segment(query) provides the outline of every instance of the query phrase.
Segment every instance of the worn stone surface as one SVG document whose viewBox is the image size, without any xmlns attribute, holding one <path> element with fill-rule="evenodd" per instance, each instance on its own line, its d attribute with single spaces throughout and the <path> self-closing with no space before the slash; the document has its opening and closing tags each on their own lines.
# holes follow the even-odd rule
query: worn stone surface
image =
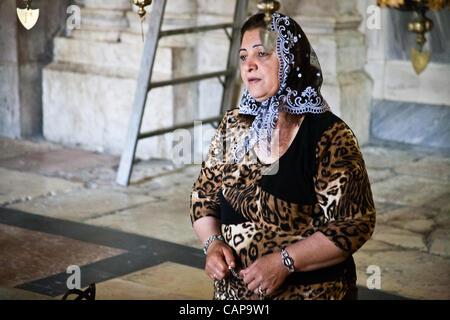
<svg viewBox="0 0 450 320">
<path fill-rule="evenodd" d="M 397 173 L 401 173 L 410 175 L 414 176 L 425 177 L 446 181 L 450 181 L 450 159 L 442 157 L 434 156 L 428 156 L 423 158 L 416 162 L 409 162 L 402 165 L 397 165 L 394 169 Z"/>
<path fill-rule="evenodd" d="M 47 277 L 53 274 L 64 272 L 69 265 L 76 265 L 80 266 L 118 255 L 124 252 L 123 250 L 89 243 L 56 235 L 0 224 L 0 242 L 2 246 L 2 253 L 0 256 L 0 285 L 7 286 L 16 286 L 31 281 Z"/>
<path fill-rule="evenodd" d="M 430 251 L 431 253 L 447 257 L 450 257 L 450 231 L 447 227 L 447 229 L 437 229 L 431 234 L 429 239 L 430 245 Z"/>
<path fill-rule="evenodd" d="M 189 193 L 184 193 L 180 196 L 174 196 L 168 195 L 163 199 L 145 204 L 134 208 L 120 211 L 112 214 L 90 219 L 84 222 L 89 224 L 108 227 L 159 239 L 186 245 L 193 245 L 197 247 L 201 246 L 200 242 L 193 231 L 189 215 Z"/>
<path fill-rule="evenodd" d="M 436 215 L 435 219 L 434 219 L 436 223 L 438 226 L 443 228 L 450 229 L 450 212 L 446 211 L 445 211 Z"/>
<path fill-rule="evenodd" d="M 417 249 L 422 251 L 426 251 L 427 249 L 424 238 L 421 234 L 416 233 L 406 230 L 384 225 L 378 224 L 372 236 L 372 239 L 385 242 L 395 246 L 399 246 L 404 248 Z"/>
<path fill-rule="evenodd" d="M 162 264 L 129 274 L 125 276 L 101 282 L 96 285 L 96 300 L 210 300 L 213 295 L 213 285 L 211 280 L 206 275 L 203 270 L 173 263 L 168 262 Z"/>
<path fill-rule="evenodd" d="M 363 146 L 361 150 L 365 161 L 366 166 L 369 168 L 390 168 L 409 162 L 413 162 L 423 158 L 426 156 L 424 153 L 412 151 L 404 150 L 399 150 L 377 146 L 369 146 Z"/>
<path fill-rule="evenodd" d="M 368 277 L 372 274 L 367 273 L 367 266 L 374 265 L 379 266 L 381 273 L 381 290 L 386 291 L 402 296 L 415 299 L 432 299 L 445 300 L 450 299 L 450 259 L 436 255 L 432 255 L 416 250 L 387 250 L 373 251 L 361 249 L 354 254 L 354 257 L 357 268 L 358 285 L 366 286 Z"/>
<path fill-rule="evenodd" d="M 14 157 L 4 160 L 0 160 L 0 167 L 26 172 L 33 172 L 47 176 L 60 176 L 70 174 L 70 173 L 85 169 L 91 169 L 101 167 L 118 165 L 119 158 L 115 156 L 105 155 L 78 149 L 61 149 L 42 152 L 38 152 L 29 154 L 25 157 Z"/>
<path fill-rule="evenodd" d="M 75 221 L 82 222 L 88 219 L 105 215 L 112 214 L 117 211 L 137 206 L 155 200 L 154 198 L 148 196 L 129 194 L 108 190 L 88 190 L 84 189 L 73 192 L 58 194 L 54 196 L 41 198 L 9 206 L 12 208 L 56 218 L 60 218 Z"/>
<path fill-rule="evenodd" d="M 0 167 L 0 205 L 6 205 L 12 203 L 23 201 L 27 201 L 38 197 L 56 194 L 56 193 L 67 192 L 71 190 L 78 189 L 82 187 L 81 183 L 70 182 L 62 179 L 45 177 L 35 174 L 9 170 Z"/>
<path fill-rule="evenodd" d="M 450 205 L 447 181 L 428 174 L 427 165 L 441 167 L 437 158 L 432 161 L 420 152 L 402 151 L 377 147 L 364 155 L 372 185 L 373 194 L 376 200 L 377 224 L 372 238 L 354 255 L 356 263 L 359 285 L 366 286 L 368 277 L 367 267 L 371 265 L 379 266 L 381 270 L 381 290 L 410 298 L 425 299 L 449 299 L 449 270 L 450 266 L 449 253 Z M 60 179 L 43 177 L 44 170 L 51 170 L 51 166 L 43 161 L 41 166 L 20 166 L 20 170 L 28 170 L 34 173 L 27 173 L 0 168 L 0 176 L 15 178 L 8 183 L 0 178 L 0 186 L 12 184 L 25 194 L 31 194 L 28 188 L 33 185 L 40 188 L 36 195 L 8 205 L 13 208 L 59 218 L 82 222 L 98 226 L 107 227 L 200 248 L 202 245 L 193 231 L 189 217 L 189 197 L 192 186 L 200 171 L 200 164 L 176 169 L 173 163 L 162 160 L 141 161 L 135 164 L 130 186 L 126 188 L 115 184 L 117 166 L 112 162 L 106 162 L 104 166 L 97 164 L 95 153 L 87 152 L 80 157 L 93 158 L 83 161 L 68 156 L 61 170 L 55 173 Z M 135 274 L 102 282 L 98 287 L 98 299 L 193 299 L 211 299 L 212 287 L 202 269 L 188 270 L 183 266 L 162 265 L 143 270 Z M 32 161 L 26 157 L 43 151 L 30 144 L 30 153 L 23 146 L 24 163 Z M 422 160 L 416 176 L 414 170 L 394 171 L 394 167 L 407 168 L 409 163 L 418 163 Z M 48 181 L 64 183 L 62 188 L 41 188 Z M 163 273 L 165 269 L 172 270 L 168 276 Z M 77 162 L 86 164 L 77 169 Z M 84 183 L 72 183 L 65 180 L 80 181 Z M 6 196 L 10 196 L 10 191 L 4 189 Z M 45 190 L 59 190 L 52 193 Z"/>
<path fill-rule="evenodd" d="M 450 192 L 447 192 L 439 196 L 431 198 L 425 202 L 423 204 L 424 207 L 436 209 L 441 211 L 444 212 L 450 213 Z"/>
<path fill-rule="evenodd" d="M 435 224 L 434 220 L 428 219 L 420 219 L 414 220 L 409 219 L 405 220 L 394 220 L 389 224 L 395 227 L 408 230 L 415 233 L 426 234 L 430 232 Z"/>
<path fill-rule="evenodd" d="M 420 177 L 415 177 L 407 175 L 401 175 L 375 183 L 371 185 L 375 201 L 396 203 L 402 205 L 417 206 L 426 202 L 427 200 L 439 197 L 448 192 L 450 187 L 450 183 L 437 180 Z"/>
<path fill-rule="evenodd" d="M 57 149 L 61 149 L 61 146 L 44 141 L 35 142 L 28 140 L 14 139 L 6 137 L 0 137 L 0 160 L 7 159 L 34 153 Z"/>
<path fill-rule="evenodd" d="M 395 175 L 395 173 L 390 169 L 385 169 L 369 168 L 370 167 L 366 168 L 370 183 L 373 183 L 382 181 L 387 179 Z"/>
<path fill-rule="evenodd" d="M 422 220 L 433 219 L 439 212 L 430 208 L 422 207 L 401 206 L 399 207 L 394 207 L 385 211 L 381 213 L 377 212 L 377 223 L 389 223 L 395 221 L 409 221 Z"/>
<path fill-rule="evenodd" d="M 175 292 L 192 298 L 203 299 L 211 299 L 213 294 L 213 281 L 207 276 L 203 270 L 182 265 L 170 262 L 167 262 L 160 265 L 130 274 L 123 277 L 124 280 L 142 284 L 157 288 L 163 288 L 171 292 Z"/>
</svg>

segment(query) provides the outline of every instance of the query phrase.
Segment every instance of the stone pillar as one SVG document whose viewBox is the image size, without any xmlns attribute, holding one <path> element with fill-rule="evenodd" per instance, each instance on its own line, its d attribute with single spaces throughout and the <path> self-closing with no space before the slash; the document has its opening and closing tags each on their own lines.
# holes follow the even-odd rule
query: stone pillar
<svg viewBox="0 0 450 320">
<path fill-rule="evenodd" d="M 19 70 L 18 51 L 16 13 L 16 0 L 5 0 L 0 2 L 0 21 L 2 21 L 0 28 L 0 98 L 0 135 L 13 138 L 17 138 L 21 136 L 20 113 L 19 84 Z"/>
<path fill-rule="evenodd" d="M 42 67 L 51 61 L 52 55 L 52 37 L 63 31 L 65 23 L 65 13 L 69 0 L 34 0 L 31 7 L 40 9 L 40 16 L 35 26 L 30 30 L 26 30 L 19 22 L 16 13 L 16 0 L 6 0 L 0 2 L 0 110 L 0 135 L 16 138 L 33 136 L 42 134 Z M 22 2 L 17 2 L 23 8 Z"/>
<path fill-rule="evenodd" d="M 372 81 L 364 70 L 366 58 L 365 36 L 357 30 L 362 20 L 357 8 L 357 0 L 323 0 L 319 1 L 311 0 L 284 0 L 280 12 L 289 15 L 297 21 L 307 35 L 319 59 L 322 68 L 324 80 L 322 88 L 322 94 L 329 104 L 333 112 L 342 118 L 354 131 L 360 144 L 368 143 L 369 139 L 370 113 L 372 86 Z"/>
</svg>

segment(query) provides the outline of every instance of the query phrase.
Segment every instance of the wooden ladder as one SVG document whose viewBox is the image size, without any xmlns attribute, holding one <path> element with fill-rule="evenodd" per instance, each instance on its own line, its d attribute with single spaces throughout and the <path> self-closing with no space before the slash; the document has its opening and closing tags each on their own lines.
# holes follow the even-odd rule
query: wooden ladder
<svg viewBox="0 0 450 320">
<path fill-rule="evenodd" d="M 216 117 L 205 119 L 199 121 L 206 124 L 220 121 L 226 109 L 230 107 L 232 102 L 236 72 L 239 60 L 238 53 L 240 42 L 240 27 L 246 16 L 248 4 L 248 0 L 236 0 L 233 23 L 190 27 L 163 31 L 161 29 L 165 8 L 167 0 L 158 0 L 154 1 L 147 32 L 140 67 L 136 90 L 124 148 L 121 157 L 116 179 L 116 183 L 128 187 L 133 167 L 137 144 L 140 139 L 142 139 L 164 134 L 178 129 L 194 127 L 194 123 L 185 123 L 144 133 L 140 132 L 148 92 L 154 88 L 191 82 L 214 78 L 218 78 L 223 87 L 223 91 L 220 110 L 220 115 Z M 224 29 L 230 41 L 227 65 L 226 70 L 189 76 L 166 81 L 151 82 L 152 75 L 157 47 L 159 39 L 165 36 L 178 35 L 190 33 L 210 31 L 219 29 Z M 227 27 L 232 29 L 231 36 L 228 32 Z M 222 81 L 221 77 L 225 77 L 225 81 Z"/>
</svg>

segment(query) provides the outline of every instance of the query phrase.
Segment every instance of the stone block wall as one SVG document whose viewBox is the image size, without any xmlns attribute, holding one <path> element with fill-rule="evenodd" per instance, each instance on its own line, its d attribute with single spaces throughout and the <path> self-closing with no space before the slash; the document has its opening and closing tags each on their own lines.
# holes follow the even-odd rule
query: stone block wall
<svg viewBox="0 0 450 320">
<path fill-rule="evenodd" d="M 16 13 L 16 6 L 20 8 L 24 7 L 23 1 L 9 0 L 1 0 L 0 5 L 0 135 L 16 138 L 35 136 L 42 134 L 42 68 L 52 60 L 53 38 L 65 30 L 66 7 L 70 4 L 70 0 L 34 0 L 31 7 L 40 9 L 40 17 L 34 28 L 27 31 L 19 22 Z"/>
<path fill-rule="evenodd" d="M 15 137 L 44 134 L 47 139 L 88 149 L 120 154 L 127 127 L 142 50 L 141 29 L 135 8 L 131 8 L 129 0 L 74 0 L 82 9 L 82 25 L 80 30 L 74 30 L 70 36 L 65 35 L 64 24 L 67 17 L 65 10 L 72 1 L 36 0 L 32 4 L 42 9 L 40 21 L 32 31 L 26 31 L 15 21 L 15 0 L 1 0 L 0 5 L 0 71 L 3 75 L 0 79 L 0 134 Z M 387 45 L 393 42 L 388 36 L 396 19 L 389 16 L 385 8 L 381 10 L 382 30 L 369 30 L 365 25 L 368 5 L 375 4 L 375 0 L 281 0 L 281 11 L 297 20 L 308 36 L 319 58 L 324 74 L 323 94 L 334 111 L 354 130 L 361 145 L 369 142 L 372 99 L 445 105 L 450 101 L 447 88 L 450 63 L 445 59 L 446 45 L 421 76 L 415 76 L 409 60 L 393 55 L 400 48 Z M 222 88 L 216 79 L 196 83 L 169 87 L 151 92 L 142 131 L 157 129 L 177 123 L 210 117 L 218 113 Z M 229 41 L 222 30 L 189 37 L 172 37 L 161 39 L 153 80 L 165 79 L 202 72 L 221 70 L 225 67 Z M 164 21 L 164 29 L 188 25 L 227 22 L 232 20 L 235 1 L 199 0 L 195 1 L 169 0 Z M 167 157 L 173 142 L 170 134 L 140 142 L 138 153 L 140 157 Z M 444 28 L 448 22 L 437 15 L 437 29 Z M 257 0 L 250 0 L 248 15 L 256 11 Z M 203 140 L 206 145 L 210 139 L 206 136 Z"/>
</svg>

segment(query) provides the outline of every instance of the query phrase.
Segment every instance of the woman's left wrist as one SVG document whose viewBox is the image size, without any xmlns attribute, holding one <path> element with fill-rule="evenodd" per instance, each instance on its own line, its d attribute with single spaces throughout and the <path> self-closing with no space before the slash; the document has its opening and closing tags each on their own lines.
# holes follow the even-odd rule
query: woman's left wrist
<svg viewBox="0 0 450 320">
<path fill-rule="evenodd" d="M 282 248 L 280 255 L 281 255 L 281 262 L 283 266 L 289 273 L 290 274 L 294 272 L 295 272 L 295 268 L 294 264 L 295 264 L 294 260 L 287 250 L 285 249 L 287 248 Z"/>
</svg>

